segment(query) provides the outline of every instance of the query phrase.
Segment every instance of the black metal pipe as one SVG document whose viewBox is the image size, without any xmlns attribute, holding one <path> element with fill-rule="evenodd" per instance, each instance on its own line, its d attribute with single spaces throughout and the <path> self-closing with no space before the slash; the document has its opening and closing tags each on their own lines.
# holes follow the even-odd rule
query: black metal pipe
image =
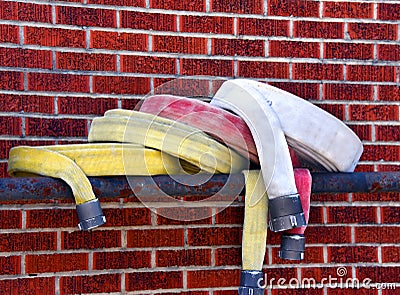
<svg viewBox="0 0 400 295">
<path fill-rule="evenodd" d="M 195 186 L 182 184 L 178 182 L 171 177 L 166 175 L 162 175 L 150 177 L 140 176 L 135 176 L 129 177 L 129 182 L 125 176 L 109 177 L 89 177 L 90 182 L 97 197 L 102 198 L 127 197 L 133 195 L 133 191 L 138 192 L 143 196 L 157 196 L 158 187 L 167 194 L 173 196 L 205 196 L 212 195 L 220 191 L 224 187 L 224 193 L 229 193 L 233 195 L 239 194 L 244 187 L 244 177 L 240 174 L 232 175 L 218 174 L 210 177 L 208 181 L 203 184 Z M 390 192 L 400 192 L 400 172 L 358 172 L 354 173 L 312 173 L 312 193 L 338 193 L 363 192 L 367 193 Z M 4 178 L 0 179 L 0 201 L 35 200 L 52 199 L 56 200 L 73 198 L 71 190 L 67 184 L 61 180 L 47 177 L 35 177 L 31 178 Z M 197 176 L 180 176 L 184 183 L 193 183 Z"/>
</svg>

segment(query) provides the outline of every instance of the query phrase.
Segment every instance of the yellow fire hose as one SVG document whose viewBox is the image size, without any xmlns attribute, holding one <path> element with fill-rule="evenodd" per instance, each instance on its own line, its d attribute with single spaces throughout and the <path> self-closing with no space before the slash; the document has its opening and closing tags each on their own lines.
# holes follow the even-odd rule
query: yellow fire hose
<svg viewBox="0 0 400 295">
<path fill-rule="evenodd" d="M 152 115 L 128 110 L 112 110 L 107 112 L 104 117 L 94 118 L 89 135 L 89 144 L 34 147 L 21 146 L 11 149 L 8 164 L 8 171 L 11 176 L 24 176 L 31 174 L 54 177 L 64 180 L 71 188 L 76 202 L 79 221 L 79 228 L 85 230 L 91 229 L 106 223 L 98 200 L 95 196 L 87 176 L 143 175 L 147 176 L 161 174 L 176 174 L 205 172 L 212 173 L 236 173 L 247 168 L 247 161 L 241 156 L 215 140 L 200 130 L 178 122 Z"/>
</svg>

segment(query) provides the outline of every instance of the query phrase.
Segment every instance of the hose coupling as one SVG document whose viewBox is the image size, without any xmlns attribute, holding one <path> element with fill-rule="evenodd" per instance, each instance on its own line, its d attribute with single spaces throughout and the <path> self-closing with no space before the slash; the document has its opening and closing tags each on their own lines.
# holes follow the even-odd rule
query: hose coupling
<svg viewBox="0 0 400 295">
<path fill-rule="evenodd" d="M 306 222 L 300 198 L 299 194 L 294 194 L 292 195 L 283 196 L 270 199 L 268 204 L 269 208 L 270 222 L 270 229 L 274 232 L 278 232 L 287 230 L 299 227 L 306 226 Z"/>
<path fill-rule="evenodd" d="M 90 230 L 106 223 L 106 219 L 103 213 L 98 198 L 90 201 L 77 205 L 76 206 L 79 222 L 78 226 L 80 230 Z"/>
<path fill-rule="evenodd" d="M 294 260 L 303 260 L 304 258 L 305 246 L 305 238 L 303 234 L 283 234 L 281 237 L 281 245 L 279 253 L 279 257 L 283 259 Z"/>
<path fill-rule="evenodd" d="M 242 270 L 241 272 L 240 285 L 238 292 L 239 295 L 264 295 L 265 286 L 263 286 L 264 283 L 263 278 L 264 280 L 262 271 L 248 270 Z"/>
</svg>

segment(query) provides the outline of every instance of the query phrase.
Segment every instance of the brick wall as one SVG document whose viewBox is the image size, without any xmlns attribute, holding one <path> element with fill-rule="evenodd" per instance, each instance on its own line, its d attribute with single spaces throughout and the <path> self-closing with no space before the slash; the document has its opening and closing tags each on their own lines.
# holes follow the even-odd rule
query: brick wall
<svg viewBox="0 0 400 295">
<path fill-rule="evenodd" d="M 85 142 L 91 119 L 111 108 L 132 108 L 140 98 L 164 82 L 186 75 L 210 75 L 224 78 L 241 77 L 256 78 L 303 97 L 345 121 L 362 139 L 366 148 L 357 171 L 400 171 L 400 125 L 399 121 L 400 81 L 400 5 L 390 1 L 319 1 L 243 0 L 239 1 L 199 0 L 178 1 L 158 0 L 72 0 L 68 1 L 0 1 L 0 175 L 6 177 L 8 151 L 13 146 L 24 144 L 37 145 Z M 2 203 L 0 210 L 0 294 L 64 294 L 101 293 L 221 295 L 236 294 L 241 263 L 240 246 L 243 212 L 243 202 L 234 202 L 231 207 L 212 217 L 195 222 L 178 222 L 160 217 L 161 204 L 155 204 L 153 212 L 131 198 L 102 200 L 108 224 L 91 233 L 77 232 L 74 203 L 49 200 L 44 197 L 42 202 Z M 280 278 L 291 279 L 314 278 L 317 282 L 329 277 L 363 279 L 370 278 L 372 282 L 395 283 L 400 289 L 400 193 L 313 195 L 310 224 L 306 233 L 307 243 L 306 260 L 301 263 L 288 263 L 277 258 L 279 235 L 269 233 L 264 271 L 276 282 Z M 293 291 L 270 289 L 267 294 L 396 294 L 397 290 L 359 289 L 336 289 L 326 284 L 323 288 Z M 220 209 L 211 205 L 203 209 L 216 213 Z M 337 272 L 340 266 L 348 273 L 340 277 Z"/>
</svg>

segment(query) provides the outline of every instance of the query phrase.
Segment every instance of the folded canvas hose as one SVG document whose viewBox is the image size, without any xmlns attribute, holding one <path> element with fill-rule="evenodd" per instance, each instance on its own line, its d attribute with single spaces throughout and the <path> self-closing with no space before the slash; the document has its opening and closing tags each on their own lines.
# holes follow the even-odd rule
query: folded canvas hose
<svg viewBox="0 0 400 295">
<path fill-rule="evenodd" d="M 86 176 L 137 175 L 144 175 L 197 173 L 203 171 L 211 173 L 237 173 L 247 168 L 245 159 L 233 151 L 214 140 L 198 129 L 152 115 L 125 110 L 113 110 L 106 113 L 105 118 L 98 118 L 94 120 L 89 136 L 89 141 L 94 142 L 129 142 L 124 144 L 105 143 L 35 147 L 18 147 L 11 149 L 8 167 L 9 174 L 13 176 L 23 176 L 27 174 L 35 174 L 54 177 L 63 179 L 71 188 L 75 197 L 79 221 L 79 228 L 85 230 L 94 228 L 105 223 L 105 219 L 98 200 L 93 193 L 90 183 Z"/>
<path fill-rule="evenodd" d="M 251 133 L 248 127 L 242 118 L 225 110 L 220 108 L 196 99 L 192 99 L 184 97 L 168 95 L 156 95 L 148 97 L 142 101 L 138 108 L 139 111 L 156 115 L 183 123 L 202 130 L 217 140 L 219 140 L 245 157 L 250 159 L 254 163 L 259 164 L 259 160 L 256 147 Z M 291 149 L 290 151 L 293 167 L 301 167 L 301 161 Z"/>
</svg>

